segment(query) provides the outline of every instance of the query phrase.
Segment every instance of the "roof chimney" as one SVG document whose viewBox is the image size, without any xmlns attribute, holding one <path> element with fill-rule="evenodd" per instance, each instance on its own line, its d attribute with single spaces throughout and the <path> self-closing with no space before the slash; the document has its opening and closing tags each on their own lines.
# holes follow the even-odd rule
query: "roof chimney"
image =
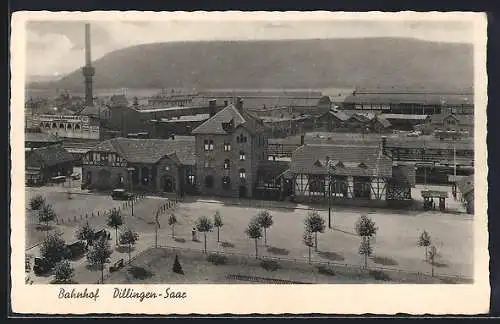
<svg viewBox="0 0 500 324">
<path fill-rule="evenodd" d="M 224 100 L 224 107 L 227 107 L 228 105 L 228 100 Z"/>
<path fill-rule="evenodd" d="M 386 136 L 382 136 L 382 154 L 385 154 L 386 148 L 387 140 Z"/>
<path fill-rule="evenodd" d="M 301 140 L 300 144 L 302 147 L 305 143 L 305 135 L 301 135 Z"/>
<path fill-rule="evenodd" d="M 243 99 L 240 97 L 238 97 L 236 101 L 236 107 L 240 112 L 243 108 Z"/>
<path fill-rule="evenodd" d="M 210 101 L 209 99 L 209 108 L 208 106 L 209 116 L 210 118 L 214 116 L 216 113 L 216 101 L 215 99 L 211 99 Z"/>
</svg>

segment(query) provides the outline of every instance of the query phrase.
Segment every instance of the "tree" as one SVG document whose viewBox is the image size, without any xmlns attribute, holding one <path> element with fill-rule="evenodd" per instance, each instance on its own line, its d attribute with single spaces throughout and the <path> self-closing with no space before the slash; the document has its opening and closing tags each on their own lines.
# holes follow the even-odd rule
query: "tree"
<svg viewBox="0 0 500 324">
<path fill-rule="evenodd" d="M 303 239 L 304 244 L 308 247 L 309 259 L 309 263 L 311 263 L 311 248 L 314 247 L 314 242 L 312 233 L 308 227 L 306 227 L 304 232 Z"/>
<path fill-rule="evenodd" d="M 170 227 L 171 225 L 172 234 L 173 239 L 175 235 L 174 230 L 176 223 L 177 225 L 177 220 L 175 215 L 173 214 L 171 214 L 168 219 L 168 223 Z"/>
<path fill-rule="evenodd" d="M 71 266 L 68 260 L 62 260 L 55 265 L 54 274 L 55 272 L 55 279 L 57 283 L 71 283 L 74 275 L 74 270 Z"/>
<path fill-rule="evenodd" d="M 118 228 L 123 225 L 123 220 L 120 213 L 117 209 L 113 209 L 110 213 L 108 217 L 107 224 L 110 227 L 115 229 L 116 246 L 117 244 L 118 246 Z"/>
<path fill-rule="evenodd" d="M 41 223 L 45 223 L 45 227 L 48 231 L 49 225 L 47 224 L 51 221 L 55 220 L 56 216 L 55 212 L 50 204 L 44 204 L 39 210 L 39 220 Z"/>
<path fill-rule="evenodd" d="M 173 268 L 173 272 L 176 273 L 180 274 L 184 274 L 182 267 L 178 259 L 178 255 L 176 254 L 174 263 Z"/>
<path fill-rule="evenodd" d="M 44 206 L 46 202 L 44 198 L 40 195 L 37 195 L 31 199 L 30 202 L 30 206 L 31 210 L 38 210 L 43 206 Z"/>
<path fill-rule="evenodd" d="M 305 224 L 307 229 L 312 233 L 314 233 L 315 237 L 315 251 L 319 250 L 318 249 L 318 243 L 317 236 L 318 232 L 323 233 L 325 229 L 325 222 L 324 220 L 315 209 L 314 211 L 309 212 L 307 218 L 306 216 Z"/>
<path fill-rule="evenodd" d="M 129 264 L 131 260 L 131 250 L 132 246 L 136 243 L 139 237 L 138 233 L 129 228 L 126 228 L 120 235 L 120 244 L 128 245 L 128 250 L 129 260 Z"/>
<path fill-rule="evenodd" d="M 428 259 L 431 265 L 431 275 L 434 276 L 434 272 L 435 260 L 437 258 L 438 254 L 437 249 L 435 245 L 431 245 L 428 251 Z"/>
<path fill-rule="evenodd" d="M 267 247 L 267 235 L 266 230 L 272 226 L 273 224 L 273 220 L 272 215 L 268 212 L 270 211 L 262 211 L 258 214 L 257 218 L 257 221 L 260 226 L 264 229 L 264 238 L 265 244 Z"/>
<path fill-rule="evenodd" d="M 83 226 L 78 229 L 76 233 L 76 237 L 78 240 L 82 240 L 87 242 L 87 245 L 90 243 L 88 242 L 94 239 L 94 233 L 95 235 L 94 229 L 90 226 L 88 222 L 86 222 Z"/>
<path fill-rule="evenodd" d="M 424 230 L 420 235 L 419 237 L 418 244 L 419 247 L 425 247 L 425 261 L 429 260 L 428 259 L 428 247 L 432 244 L 430 235 L 429 235 L 427 231 Z"/>
<path fill-rule="evenodd" d="M 224 224 L 223 222 L 220 214 L 219 211 L 216 211 L 214 215 L 214 226 L 217 227 L 217 242 L 219 242 L 220 234 L 220 228 L 222 228 Z"/>
<path fill-rule="evenodd" d="M 372 246 L 371 246 L 370 242 L 370 238 L 367 236 L 363 237 L 362 238 L 359 249 L 359 254 L 363 255 L 364 257 L 364 267 L 367 268 L 367 259 L 373 252 Z"/>
<path fill-rule="evenodd" d="M 92 247 L 87 254 L 87 258 L 88 262 L 95 266 L 99 266 L 101 270 L 101 283 L 105 282 L 104 281 L 104 267 L 105 263 L 109 262 L 109 259 L 112 253 L 108 240 L 103 236 L 98 239 L 98 240 Z"/>
<path fill-rule="evenodd" d="M 376 226 L 374 221 L 366 216 L 367 215 L 361 215 L 355 225 L 355 229 L 357 233 L 360 237 L 367 237 L 372 238 L 376 233 L 378 229 Z"/>
<path fill-rule="evenodd" d="M 212 230 L 213 226 L 213 225 L 210 219 L 205 216 L 203 216 L 199 218 L 196 224 L 196 229 L 199 231 L 204 233 L 204 252 L 207 253 L 206 233 Z"/>
<path fill-rule="evenodd" d="M 258 222 L 258 220 L 254 218 L 250 222 L 245 232 L 249 238 L 253 239 L 255 240 L 255 244 L 256 260 L 258 257 L 258 241 L 262 236 L 262 228 Z"/>
<path fill-rule="evenodd" d="M 66 246 L 65 241 L 56 234 L 51 234 L 46 237 L 42 244 L 40 252 L 42 257 L 46 259 L 50 265 L 54 265 L 58 262 L 65 258 L 67 254 L 67 250 Z"/>
</svg>

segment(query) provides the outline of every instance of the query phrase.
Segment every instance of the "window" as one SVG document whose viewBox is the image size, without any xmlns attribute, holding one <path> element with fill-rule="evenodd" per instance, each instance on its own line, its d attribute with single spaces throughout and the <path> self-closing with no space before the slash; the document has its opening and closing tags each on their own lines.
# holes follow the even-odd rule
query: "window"
<svg viewBox="0 0 500 324">
<path fill-rule="evenodd" d="M 205 187 L 208 188 L 213 188 L 214 183 L 214 179 L 213 176 L 209 175 L 205 177 Z"/>
<path fill-rule="evenodd" d="M 57 127 L 56 123 L 53 123 L 51 128 L 57 128 Z"/>
<path fill-rule="evenodd" d="M 231 151 L 231 144 L 227 142 L 225 142 L 224 145 L 224 151 L 227 152 Z"/>
<path fill-rule="evenodd" d="M 195 176 L 193 175 L 188 175 L 188 183 L 192 185 L 195 185 Z"/>
<path fill-rule="evenodd" d="M 244 161 L 246 160 L 246 156 L 244 151 L 240 151 L 240 161 Z"/>
<path fill-rule="evenodd" d="M 107 154 L 104 153 L 100 155 L 100 161 L 106 161 L 107 159 Z"/>
<path fill-rule="evenodd" d="M 168 165 L 165 166 L 165 171 L 169 171 L 170 170 L 170 166 Z"/>
<path fill-rule="evenodd" d="M 237 138 L 237 142 L 240 143 L 246 143 L 247 141 L 247 137 L 242 134 L 240 134 Z"/>
<path fill-rule="evenodd" d="M 90 162 L 93 161 L 93 153 L 89 153 L 88 152 L 87 157 Z"/>
<path fill-rule="evenodd" d="M 214 147 L 214 141 L 212 140 L 205 140 L 204 143 L 204 147 L 205 151 L 213 151 Z"/>
<path fill-rule="evenodd" d="M 225 160 L 224 161 L 224 169 L 229 169 L 230 167 L 230 161 L 231 160 L 227 159 Z"/>
<path fill-rule="evenodd" d="M 243 168 L 239 170 L 239 175 L 240 179 L 246 179 L 246 173 L 245 168 L 244 170 Z"/>
<path fill-rule="evenodd" d="M 205 161 L 204 163 L 204 167 L 207 168 L 211 167 L 210 162 L 209 161 Z"/>
<path fill-rule="evenodd" d="M 78 123 L 77 125 L 76 123 L 75 130 L 79 130 L 80 129 L 80 125 Z"/>
<path fill-rule="evenodd" d="M 92 175 L 91 171 L 88 171 L 87 174 L 86 181 L 87 179 L 87 184 L 90 184 L 92 181 Z"/>
<path fill-rule="evenodd" d="M 121 173 L 119 173 L 118 176 L 118 182 L 119 184 L 123 184 L 124 180 L 124 179 Z"/>
<path fill-rule="evenodd" d="M 225 190 L 230 190 L 231 188 L 231 181 L 229 176 L 224 176 L 222 179 L 222 188 Z"/>
</svg>

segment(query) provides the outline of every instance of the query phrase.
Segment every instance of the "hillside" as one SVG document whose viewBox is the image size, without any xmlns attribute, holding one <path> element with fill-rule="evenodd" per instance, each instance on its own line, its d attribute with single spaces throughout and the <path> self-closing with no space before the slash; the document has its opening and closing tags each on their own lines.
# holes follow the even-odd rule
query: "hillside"
<svg viewBox="0 0 500 324">
<path fill-rule="evenodd" d="M 308 88 L 317 89 L 335 87 L 399 88 L 460 90 L 473 87 L 473 45 L 436 43 L 410 39 L 372 38 L 366 39 L 297 40 L 273 41 L 235 41 L 164 43 L 141 45 L 118 50 L 108 54 L 94 63 L 96 69 L 95 88 L 158 88 L 167 87 L 224 88 Z M 83 90 L 82 72 L 78 70 L 59 80 L 49 83 L 51 88 L 55 87 L 72 90 Z"/>
</svg>

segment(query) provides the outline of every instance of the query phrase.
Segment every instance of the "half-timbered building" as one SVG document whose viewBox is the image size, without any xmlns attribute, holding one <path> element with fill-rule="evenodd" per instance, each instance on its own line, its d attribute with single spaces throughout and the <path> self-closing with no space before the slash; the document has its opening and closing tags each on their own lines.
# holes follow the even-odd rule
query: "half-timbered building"
<svg viewBox="0 0 500 324">
<path fill-rule="evenodd" d="M 328 199 L 330 194 L 334 202 L 354 202 L 359 201 L 384 203 L 388 200 L 407 200 L 411 195 L 411 181 L 403 181 L 393 176 L 393 164 L 391 158 L 383 154 L 381 146 L 359 146 L 312 144 L 300 146 L 292 155 L 290 171 L 288 177 L 292 179 L 294 200 L 298 202 L 323 202 Z"/>
<path fill-rule="evenodd" d="M 82 188 L 86 189 L 107 190 L 118 188 L 127 188 L 139 191 L 179 196 L 185 193 L 193 193 L 196 184 L 195 171 L 195 142 L 193 137 L 186 136 L 167 139 L 146 139 L 114 138 L 100 143 L 86 153 L 83 158 L 82 177 Z"/>
</svg>

